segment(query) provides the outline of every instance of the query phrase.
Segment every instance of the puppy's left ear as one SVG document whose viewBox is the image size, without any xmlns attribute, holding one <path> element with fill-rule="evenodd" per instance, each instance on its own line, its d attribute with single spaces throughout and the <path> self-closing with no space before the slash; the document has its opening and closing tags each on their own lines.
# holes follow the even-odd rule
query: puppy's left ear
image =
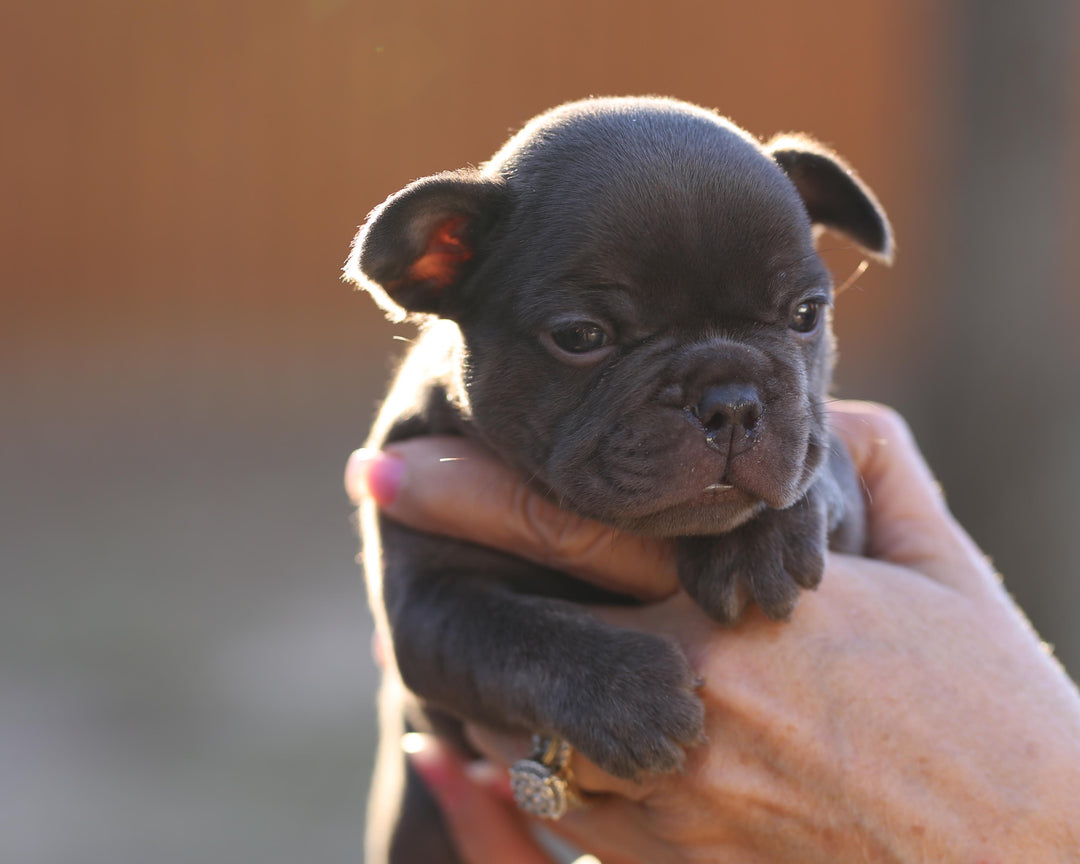
<svg viewBox="0 0 1080 864">
<path fill-rule="evenodd" d="M 779 135 L 763 147 L 788 176 L 800 194 L 812 222 L 838 232 L 852 240 L 873 257 L 886 264 L 892 264 L 893 242 L 892 230 L 886 215 L 874 194 L 842 159 L 819 142 L 803 135 Z"/>
</svg>

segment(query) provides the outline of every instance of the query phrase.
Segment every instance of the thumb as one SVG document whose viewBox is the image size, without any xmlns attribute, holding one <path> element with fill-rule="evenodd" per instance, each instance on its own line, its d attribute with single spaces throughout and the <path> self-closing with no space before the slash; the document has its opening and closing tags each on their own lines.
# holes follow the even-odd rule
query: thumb
<svg viewBox="0 0 1080 864">
<path fill-rule="evenodd" d="M 355 502 L 370 494 L 385 515 L 420 531 L 458 538 L 501 550 L 569 574 L 600 587 L 648 601 L 670 596 L 678 587 L 671 545 L 657 540 L 623 534 L 606 525 L 560 509 L 556 503 L 531 489 L 514 470 L 474 443 L 455 437 L 420 437 L 390 444 L 383 454 L 361 449 L 350 456 L 346 471 L 346 487 Z"/>
<path fill-rule="evenodd" d="M 857 471 L 862 479 L 868 500 L 868 556 L 909 567 L 938 582 L 966 593 L 996 581 L 982 554 L 948 510 L 942 491 L 919 450 L 907 423 L 894 410 L 872 403 L 844 401 L 830 404 L 831 426 L 849 448 Z"/>
</svg>

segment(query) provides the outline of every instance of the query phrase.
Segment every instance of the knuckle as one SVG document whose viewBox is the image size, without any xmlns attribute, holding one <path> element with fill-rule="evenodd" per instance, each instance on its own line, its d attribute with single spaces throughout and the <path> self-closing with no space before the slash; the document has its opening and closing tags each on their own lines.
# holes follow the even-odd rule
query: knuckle
<svg viewBox="0 0 1080 864">
<path fill-rule="evenodd" d="M 906 419 L 896 410 L 890 406 L 878 405 L 876 411 L 871 414 L 873 428 L 880 438 L 890 441 L 909 443 L 913 442 L 913 434 L 910 426 Z"/>
<path fill-rule="evenodd" d="M 842 425 L 843 436 L 849 444 L 862 449 L 869 454 L 879 454 L 883 447 L 899 447 L 906 451 L 915 448 L 914 434 L 907 420 L 894 408 L 878 403 L 856 403 L 855 411 L 844 411 Z"/>
<path fill-rule="evenodd" d="M 573 513 L 560 509 L 523 484 L 518 484 L 514 490 L 507 516 L 522 541 L 547 562 L 561 562 L 579 552 L 583 545 L 583 539 L 595 531 L 592 523 Z M 585 538 L 584 546 L 590 541 Z"/>
<path fill-rule="evenodd" d="M 555 503 L 519 481 L 504 499 L 506 505 L 502 512 L 504 534 L 511 539 L 513 547 L 508 550 L 549 568 L 566 572 L 600 587 L 646 599 L 662 599 L 677 589 L 673 545 L 622 534 L 611 526 L 560 508 Z"/>
</svg>

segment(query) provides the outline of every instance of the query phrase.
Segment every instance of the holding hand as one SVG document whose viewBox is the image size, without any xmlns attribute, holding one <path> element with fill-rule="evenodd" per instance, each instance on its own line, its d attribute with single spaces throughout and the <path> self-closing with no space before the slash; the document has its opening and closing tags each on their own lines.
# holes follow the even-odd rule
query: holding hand
<svg viewBox="0 0 1080 864">
<path fill-rule="evenodd" d="M 595 609 L 608 622 L 676 638 L 702 680 L 708 744 L 688 750 L 685 773 L 645 779 L 639 784 L 606 775 L 577 754 L 572 768 L 591 805 L 568 814 L 555 828 L 610 863 L 681 861 L 823 861 L 1048 862 L 1080 860 L 1080 697 L 1011 601 L 984 557 L 952 518 L 904 423 L 887 409 L 859 403 L 834 404 L 832 424 L 851 450 L 869 497 L 869 558 L 830 555 L 821 588 L 803 595 L 789 623 L 774 623 L 752 608 L 736 628 L 718 627 L 678 590 L 672 544 L 628 536 L 560 511 L 525 487 L 510 471 L 462 439 L 417 439 L 388 448 L 388 454 L 353 456 L 346 479 L 352 495 L 373 494 L 388 515 L 419 529 L 501 548 L 645 601 L 641 607 Z M 505 785 L 487 762 L 465 768 L 434 742 L 414 762 L 441 800 L 465 860 L 475 863 L 546 860 L 505 798 Z M 473 728 L 473 741 L 504 764 L 525 755 L 529 745 Z"/>
</svg>

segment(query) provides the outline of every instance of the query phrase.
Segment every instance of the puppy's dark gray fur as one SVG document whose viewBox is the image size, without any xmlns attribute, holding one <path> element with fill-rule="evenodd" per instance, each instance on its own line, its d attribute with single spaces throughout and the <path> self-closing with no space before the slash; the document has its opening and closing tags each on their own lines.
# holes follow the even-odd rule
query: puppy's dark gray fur
<svg viewBox="0 0 1080 864">
<path fill-rule="evenodd" d="M 818 585 L 826 546 L 856 552 L 862 544 L 862 504 L 846 452 L 828 433 L 823 405 L 832 372 L 831 278 L 814 249 L 815 230 L 830 227 L 882 260 L 891 258 L 891 229 L 874 196 L 834 154 L 807 138 L 787 136 L 763 145 L 713 112 L 666 99 L 597 99 L 562 106 L 533 120 L 483 166 L 415 181 L 372 212 L 358 234 L 346 270 L 393 317 L 451 322 L 425 328 L 377 421 L 369 446 L 437 432 L 467 436 L 485 445 L 560 506 L 628 531 L 677 539 L 679 576 L 687 592 L 716 620 L 732 623 L 751 601 L 776 620 L 791 615 L 800 589 Z M 402 806 L 397 731 L 434 725 L 452 736 L 457 718 L 561 736 L 605 769 L 624 777 L 675 770 L 702 734 L 702 710 L 690 665 L 673 642 L 600 624 L 577 601 L 598 595 L 564 576 L 489 549 L 422 535 L 368 513 L 364 534 L 373 604 L 395 652 L 390 677 L 384 724 L 407 712 L 407 724 L 387 736 L 373 793 L 374 821 L 368 861 L 454 861 L 436 814 L 414 776 Z"/>
</svg>

